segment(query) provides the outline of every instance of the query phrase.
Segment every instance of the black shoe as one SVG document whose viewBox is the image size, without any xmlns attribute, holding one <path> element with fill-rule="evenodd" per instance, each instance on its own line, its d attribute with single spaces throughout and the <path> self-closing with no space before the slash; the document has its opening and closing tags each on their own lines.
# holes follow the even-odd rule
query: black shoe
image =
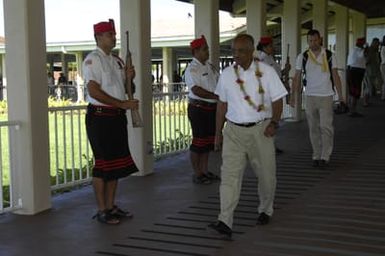
<svg viewBox="0 0 385 256">
<path fill-rule="evenodd" d="M 217 236 L 218 234 L 220 235 L 222 239 L 229 240 L 231 240 L 232 232 L 232 230 L 223 222 L 218 220 L 217 222 L 209 224 L 208 226 L 208 230 L 213 231 Z"/>
<path fill-rule="evenodd" d="M 319 163 L 319 167 L 324 168 L 328 166 L 329 164 L 329 162 L 325 160 L 320 160 Z"/>
<path fill-rule="evenodd" d="M 281 149 L 276 147 L 275 149 L 275 153 L 278 155 L 283 153 L 284 151 Z"/>
<path fill-rule="evenodd" d="M 193 183 L 197 184 L 201 184 L 206 185 L 212 184 L 212 180 L 209 179 L 206 175 L 202 175 L 198 176 L 194 174 L 193 177 Z"/>
<path fill-rule="evenodd" d="M 314 167 L 318 167 L 320 164 L 320 160 L 313 160 L 312 166 Z"/>
<path fill-rule="evenodd" d="M 204 174 L 209 180 L 214 181 L 219 181 L 220 179 L 221 178 L 217 175 L 209 171 L 208 172 Z"/>
<path fill-rule="evenodd" d="M 270 216 L 263 212 L 259 215 L 259 216 L 257 220 L 257 225 L 265 225 L 269 223 L 270 217 Z"/>
<path fill-rule="evenodd" d="M 351 112 L 353 113 L 349 113 L 348 116 L 351 117 L 355 118 L 356 117 L 363 117 L 363 115 L 357 112 Z"/>
</svg>

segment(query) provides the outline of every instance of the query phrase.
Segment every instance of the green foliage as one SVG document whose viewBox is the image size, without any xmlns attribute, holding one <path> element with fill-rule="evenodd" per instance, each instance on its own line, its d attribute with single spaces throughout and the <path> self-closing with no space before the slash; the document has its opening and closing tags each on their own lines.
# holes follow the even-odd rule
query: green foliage
<svg viewBox="0 0 385 256">
<path fill-rule="evenodd" d="M 188 104 L 186 100 L 182 100 L 178 99 L 177 100 L 169 101 L 168 102 L 164 101 L 155 102 L 154 105 L 154 115 L 187 115 L 187 110 Z"/>
<path fill-rule="evenodd" d="M 167 138 L 167 139 L 157 143 L 154 149 L 154 153 L 159 155 L 163 152 L 175 152 L 186 149 L 190 145 L 192 138 L 192 136 L 187 134 L 188 135 L 183 134 L 180 130 L 176 129 L 175 132 L 176 132 L 178 136 L 177 137 L 173 139 L 171 138 Z"/>
<path fill-rule="evenodd" d="M 83 153 L 83 158 L 85 158 L 86 162 L 80 169 L 76 168 L 72 169 L 68 168 L 66 170 L 60 169 L 58 170 L 58 174 L 56 175 L 51 175 L 51 185 L 62 184 L 64 184 L 68 182 L 73 182 L 81 180 L 88 176 L 88 170 L 91 170 L 94 164 L 94 162 L 93 157 L 89 158 L 84 154 Z M 70 191 L 74 188 L 72 187 L 65 187 L 67 188 L 57 189 L 53 192 L 55 193 L 61 193 Z"/>
<path fill-rule="evenodd" d="M 48 107 L 64 107 L 78 105 L 83 105 L 87 104 L 85 102 L 75 103 L 70 100 L 72 99 L 63 99 L 59 100 L 52 96 L 49 96 L 48 99 Z"/>
<path fill-rule="evenodd" d="M 0 100 L 0 114 L 4 114 L 7 113 L 7 104 L 6 100 L 2 100 L 1 102 Z"/>
<path fill-rule="evenodd" d="M 10 206 L 10 186 L 8 185 L 3 185 L 3 207 L 5 208 Z"/>
</svg>

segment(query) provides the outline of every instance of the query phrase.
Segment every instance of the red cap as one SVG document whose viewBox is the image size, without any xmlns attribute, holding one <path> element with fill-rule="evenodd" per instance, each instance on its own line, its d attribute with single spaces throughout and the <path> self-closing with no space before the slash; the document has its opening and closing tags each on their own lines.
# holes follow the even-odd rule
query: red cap
<svg viewBox="0 0 385 256">
<path fill-rule="evenodd" d="M 268 36 L 263 36 L 265 37 L 261 37 L 259 43 L 263 45 L 267 45 L 272 43 L 273 42 L 272 37 Z"/>
<path fill-rule="evenodd" d="M 364 37 L 360 38 L 357 38 L 356 42 L 356 46 L 357 45 L 361 46 L 365 44 L 366 40 L 366 38 Z"/>
<path fill-rule="evenodd" d="M 96 24 L 93 25 L 94 29 L 94 34 L 107 32 L 112 31 L 115 33 L 116 33 L 115 29 L 114 20 L 110 18 L 108 22 L 100 22 Z"/>
<path fill-rule="evenodd" d="M 207 44 L 207 42 L 204 36 L 202 34 L 201 38 L 196 39 L 190 42 L 190 45 L 191 49 L 194 49 L 202 47 L 203 45 Z"/>
</svg>

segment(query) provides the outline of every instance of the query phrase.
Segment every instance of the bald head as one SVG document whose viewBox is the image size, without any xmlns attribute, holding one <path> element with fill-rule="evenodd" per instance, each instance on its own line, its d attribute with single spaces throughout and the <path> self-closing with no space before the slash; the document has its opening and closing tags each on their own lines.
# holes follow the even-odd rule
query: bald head
<svg viewBox="0 0 385 256">
<path fill-rule="evenodd" d="M 247 34 L 239 34 L 234 38 L 232 48 L 233 55 L 234 61 L 245 69 L 247 69 L 250 65 L 253 60 L 254 46 L 254 40 L 252 36 Z"/>
</svg>

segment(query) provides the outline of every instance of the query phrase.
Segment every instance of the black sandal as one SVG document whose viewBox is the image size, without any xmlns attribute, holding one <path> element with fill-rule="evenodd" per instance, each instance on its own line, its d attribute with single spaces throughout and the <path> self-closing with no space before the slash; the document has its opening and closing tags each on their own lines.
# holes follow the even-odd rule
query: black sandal
<svg viewBox="0 0 385 256">
<path fill-rule="evenodd" d="M 199 176 L 193 175 L 193 182 L 196 184 L 200 184 L 207 185 L 212 184 L 212 182 L 205 174 Z"/>
<path fill-rule="evenodd" d="M 112 209 L 109 210 L 109 214 L 115 217 L 116 218 L 132 218 L 133 216 L 133 214 L 131 212 L 120 209 L 117 205 L 114 205 Z"/>
<path fill-rule="evenodd" d="M 99 211 L 91 218 L 94 219 L 96 218 L 96 220 L 102 223 L 112 225 L 116 225 L 120 223 L 120 220 L 111 214 L 110 215 L 110 211 L 106 210 L 102 211 Z"/>
<path fill-rule="evenodd" d="M 219 182 L 220 178 L 218 175 L 217 175 L 209 171 L 208 172 L 204 174 L 207 178 L 213 181 L 217 181 L 218 180 Z"/>
</svg>

